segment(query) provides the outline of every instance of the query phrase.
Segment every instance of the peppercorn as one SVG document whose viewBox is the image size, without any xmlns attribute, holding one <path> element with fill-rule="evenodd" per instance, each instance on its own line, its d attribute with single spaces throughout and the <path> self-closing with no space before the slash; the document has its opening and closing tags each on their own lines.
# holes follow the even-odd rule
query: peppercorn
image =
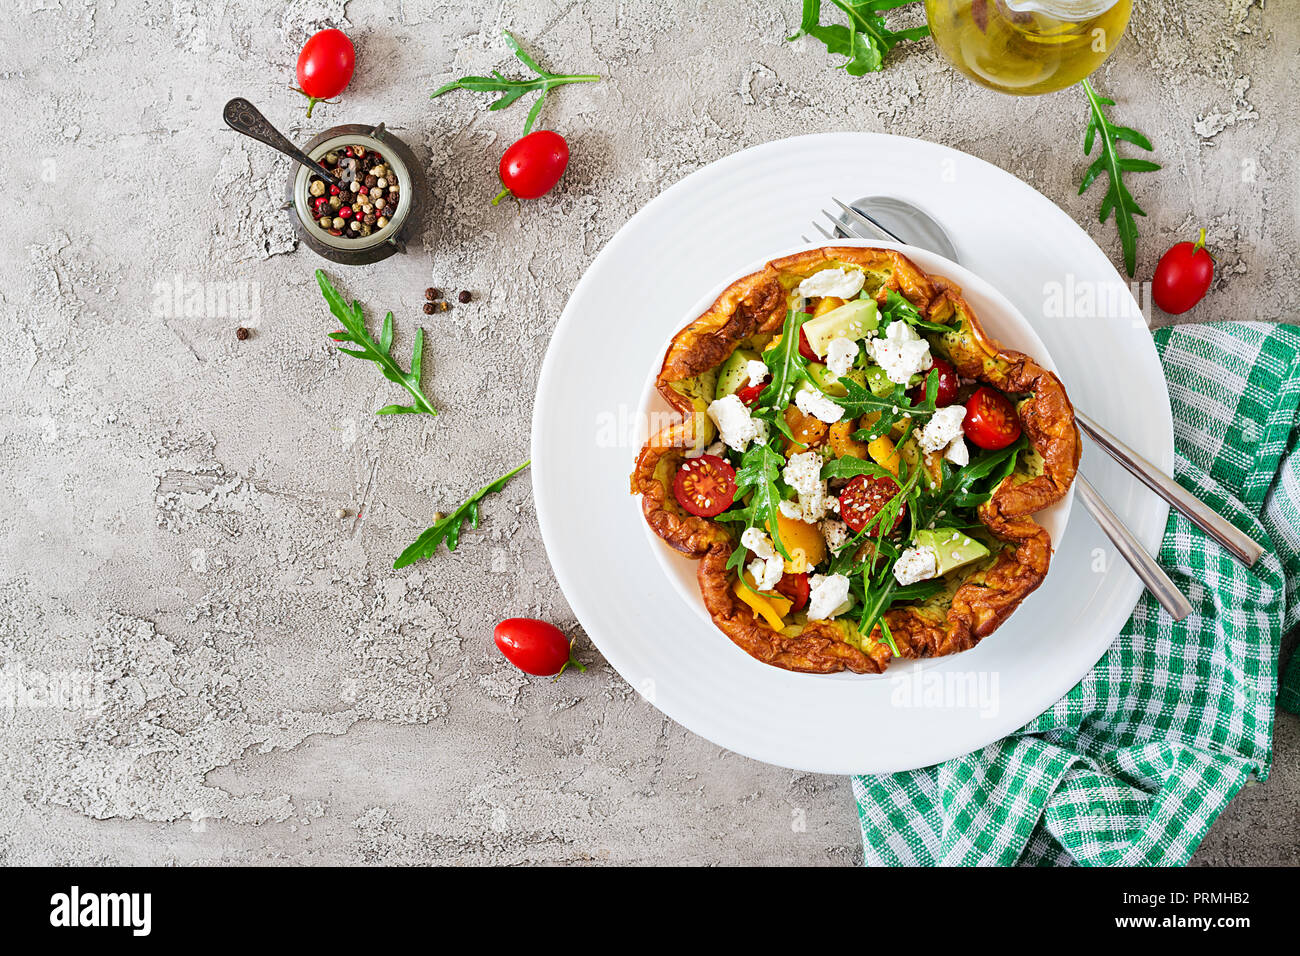
<svg viewBox="0 0 1300 956">
<path fill-rule="evenodd" d="M 424 313 L 430 315 L 434 314 L 435 310 L 435 304 L 430 301 L 424 303 L 423 308 Z"/>
<path fill-rule="evenodd" d="M 387 217 L 383 216 L 379 216 L 376 221 L 376 225 L 378 225 L 381 229 L 388 225 L 389 221 Z"/>
<path fill-rule="evenodd" d="M 326 165 L 335 165 L 338 161 L 339 157 L 337 151 L 329 152 L 325 155 L 324 160 Z"/>
<path fill-rule="evenodd" d="M 447 311 L 450 307 L 448 302 L 440 300 L 436 304 L 438 311 L 443 312 Z"/>
<path fill-rule="evenodd" d="M 367 189 L 375 187 L 378 181 L 376 176 L 372 175 L 367 175 L 364 181 L 364 185 Z"/>
<path fill-rule="evenodd" d="M 361 236 L 364 237 L 371 235 L 372 231 L 372 227 L 368 224 L 362 223 L 359 231 Z"/>
<path fill-rule="evenodd" d="M 471 301 L 472 295 L 468 290 L 461 290 L 458 296 L 458 301 L 461 303 L 467 303 Z"/>
<path fill-rule="evenodd" d="M 374 225 L 376 221 L 377 217 L 374 213 L 366 213 L 363 218 L 364 224 L 369 225 Z"/>
<path fill-rule="evenodd" d="M 437 288 L 430 287 L 425 290 L 424 296 L 427 301 L 434 301 L 440 297 L 441 293 Z"/>
<path fill-rule="evenodd" d="M 236 329 L 236 335 L 237 339 L 242 341 L 248 339 L 251 333 L 248 328 L 241 326 Z"/>
<path fill-rule="evenodd" d="M 311 182 L 309 186 L 309 194 L 314 197 L 318 197 L 323 196 L 326 190 L 326 185 L 323 180 L 316 179 Z"/>
</svg>

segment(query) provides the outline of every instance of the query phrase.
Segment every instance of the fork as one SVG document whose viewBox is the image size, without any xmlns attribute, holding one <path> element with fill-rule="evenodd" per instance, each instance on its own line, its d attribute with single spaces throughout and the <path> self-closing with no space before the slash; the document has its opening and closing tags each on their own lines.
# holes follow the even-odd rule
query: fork
<svg viewBox="0 0 1300 956">
<path fill-rule="evenodd" d="M 1248 565 L 1258 559 L 1263 549 L 1148 461 L 1077 409 L 1076 418 L 1083 430 L 1124 467 Z M 1176 622 L 1185 618 L 1192 610 L 1191 604 L 1086 478 L 1080 472 L 1076 477 L 1077 492 L 1085 507 L 1150 592 Z M 822 208 L 821 213 L 832 223 L 834 231 L 829 232 L 816 220 L 812 224 L 826 239 L 833 241 L 843 238 L 883 238 L 907 245 L 907 241 L 888 229 L 872 216 L 834 198 L 844 215 L 836 216 Z"/>
</svg>

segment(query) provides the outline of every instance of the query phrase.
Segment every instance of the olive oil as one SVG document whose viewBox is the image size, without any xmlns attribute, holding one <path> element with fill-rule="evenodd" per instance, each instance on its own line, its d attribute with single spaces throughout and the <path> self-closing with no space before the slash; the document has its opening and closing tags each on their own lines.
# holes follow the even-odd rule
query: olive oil
<svg viewBox="0 0 1300 956">
<path fill-rule="evenodd" d="M 1114 49 L 1129 22 L 1132 0 L 925 0 L 930 29 L 942 52 L 958 69 L 979 84 L 1013 95 L 1032 95 L 1050 92 L 1078 83 L 1098 68 Z"/>
</svg>

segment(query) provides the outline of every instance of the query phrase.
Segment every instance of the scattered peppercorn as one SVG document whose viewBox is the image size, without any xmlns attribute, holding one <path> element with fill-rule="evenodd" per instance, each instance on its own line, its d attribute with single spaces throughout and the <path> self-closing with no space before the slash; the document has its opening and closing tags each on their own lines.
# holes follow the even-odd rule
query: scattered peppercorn
<svg viewBox="0 0 1300 956">
<path fill-rule="evenodd" d="M 441 291 L 435 287 L 426 288 L 424 295 L 426 300 L 433 301 L 441 297 Z"/>
<path fill-rule="evenodd" d="M 435 304 L 432 302 L 426 302 L 423 306 L 423 310 L 425 314 L 433 314 L 435 311 Z"/>
<path fill-rule="evenodd" d="M 471 301 L 472 297 L 471 292 L 467 290 L 461 290 L 458 296 L 458 301 L 461 303 L 467 303 Z"/>
<path fill-rule="evenodd" d="M 250 336 L 250 330 L 245 327 L 241 326 L 236 329 L 236 335 L 237 339 L 242 341 L 248 339 Z"/>
</svg>

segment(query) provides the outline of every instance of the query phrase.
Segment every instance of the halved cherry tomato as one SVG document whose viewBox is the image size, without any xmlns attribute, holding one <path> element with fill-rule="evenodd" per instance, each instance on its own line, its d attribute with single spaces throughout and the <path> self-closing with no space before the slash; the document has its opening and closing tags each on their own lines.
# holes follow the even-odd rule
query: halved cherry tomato
<svg viewBox="0 0 1300 956">
<path fill-rule="evenodd" d="M 504 656 L 519 669 L 527 673 L 538 676 L 559 675 L 570 663 L 581 671 L 586 671 L 586 667 L 572 657 L 571 643 L 560 630 L 550 623 L 536 619 L 512 618 L 501 621 L 494 629 L 494 642 Z"/>
<path fill-rule="evenodd" d="M 936 398 L 936 407 L 944 407 L 952 404 L 956 400 L 959 384 L 959 378 L 953 365 L 945 359 L 934 356 L 932 370 L 938 372 L 938 388 Z M 908 392 L 909 401 L 914 405 L 919 404 L 925 400 L 925 386 L 929 379 L 930 371 L 922 372 L 923 382 Z"/>
<path fill-rule="evenodd" d="M 759 383 L 747 385 L 739 389 L 736 394 L 740 401 L 747 406 L 753 406 L 758 400 L 762 392 L 771 381 L 771 377 L 767 376 Z"/>
<path fill-rule="evenodd" d="M 861 531 L 900 490 L 900 486 L 894 479 L 883 476 L 858 475 L 851 479 L 839 496 L 841 518 L 850 529 L 856 533 Z M 899 511 L 891 532 L 900 525 L 906 512 L 905 504 Z M 875 526 L 873 533 L 881 531 Z"/>
<path fill-rule="evenodd" d="M 314 34 L 305 43 L 297 60 L 296 74 L 299 85 L 298 92 L 308 97 L 307 117 L 310 118 L 317 102 L 327 101 L 344 91 L 353 76 L 355 61 L 355 50 L 351 41 L 342 31 L 335 29 L 325 29 Z"/>
<path fill-rule="evenodd" d="M 792 612 L 800 611 L 807 605 L 810 594 L 810 587 L 808 573 L 785 573 L 774 589 L 792 602 L 791 607 Z"/>
<path fill-rule="evenodd" d="M 499 173 L 504 189 L 491 201 L 494 206 L 507 195 L 512 195 L 518 199 L 536 199 L 549 192 L 559 181 L 569 161 L 569 147 L 563 136 L 551 130 L 537 130 L 523 137 L 507 148 L 500 161 Z"/>
<path fill-rule="evenodd" d="M 963 426 L 966 437 L 978 447 L 988 450 L 995 450 L 1007 447 L 1019 438 L 1022 427 L 1014 406 L 1003 393 L 983 385 L 975 391 L 967 402 Z"/>
<path fill-rule="evenodd" d="M 1214 260 L 1205 247 L 1205 230 L 1201 229 L 1196 243 L 1181 242 L 1171 247 L 1160 259 L 1153 276 L 1152 297 L 1157 305 L 1168 314 L 1177 315 L 1187 312 L 1205 296 L 1213 278 Z"/>
<path fill-rule="evenodd" d="M 822 363 L 823 359 L 816 354 L 813 350 L 802 326 L 800 328 L 799 351 L 802 357 L 811 362 L 818 363 Z"/>
<path fill-rule="evenodd" d="M 713 517 L 728 509 L 732 504 L 736 495 L 735 471 L 723 458 L 714 455 L 706 454 L 686 461 L 677 472 L 673 486 L 674 494 L 679 504 L 689 513 L 703 517 Z"/>
</svg>

